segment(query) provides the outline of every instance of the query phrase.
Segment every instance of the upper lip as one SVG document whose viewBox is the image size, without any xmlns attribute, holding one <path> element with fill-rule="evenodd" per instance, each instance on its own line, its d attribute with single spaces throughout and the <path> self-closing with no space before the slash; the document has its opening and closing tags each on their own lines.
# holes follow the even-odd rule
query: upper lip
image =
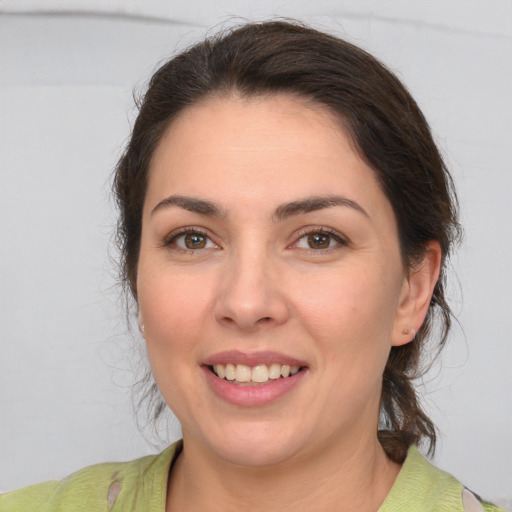
<svg viewBox="0 0 512 512">
<path fill-rule="evenodd" d="M 236 350 L 230 350 L 213 354 L 205 359 L 202 363 L 207 366 L 212 366 L 216 364 L 241 364 L 249 366 L 255 366 L 259 364 L 270 364 L 275 363 L 283 365 L 298 366 L 300 367 L 307 366 L 306 362 L 279 352 L 273 351 L 262 351 L 249 353 Z"/>
</svg>

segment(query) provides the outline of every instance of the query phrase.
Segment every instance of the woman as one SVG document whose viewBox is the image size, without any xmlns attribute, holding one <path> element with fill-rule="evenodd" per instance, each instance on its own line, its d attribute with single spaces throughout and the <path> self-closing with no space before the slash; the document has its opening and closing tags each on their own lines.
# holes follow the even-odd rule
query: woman
<svg viewBox="0 0 512 512">
<path fill-rule="evenodd" d="M 412 382 L 418 376 L 428 335 L 442 348 L 450 326 L 450 311 L 444 297 L 444 265 L 459 232 L 452 182 L 417 105 L 397 79 L 372 57 L 348 43 L 298 24 L 273 22 L 246 25 L 196 45 L 165 64 L 152 78 L 126 151 L 116 169 L 115 190 L 120 209 L 119 235 L 122 249 L 122 276 L 136 302 L 151 367 L 160 394 L 181 422 L 184 439 L 159 455 L 123 464 L 105 464 L 85 469 L 63 480 L 25 489 L 0 497 L 0 510 L 80 510 L 192 511 L 197 510 L 493 510 L 449 475 L 429 465 L 415 447 L 422 444 L 433 453 L 436 430 L 417 399 Z M 435 318 L 441 326 L 439 333 L 431 333 Z"/>
</svg>

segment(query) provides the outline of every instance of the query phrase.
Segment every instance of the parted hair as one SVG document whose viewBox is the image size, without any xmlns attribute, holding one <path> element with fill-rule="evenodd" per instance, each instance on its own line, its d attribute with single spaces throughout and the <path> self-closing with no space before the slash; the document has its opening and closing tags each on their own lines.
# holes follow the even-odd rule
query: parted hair
<svg viewBox="0 0 512 512">
<path fill-rule="evenodd" d="M 420 263 L 429 241 L 438 240 L 442 250 L 442 268 L 425 321 L 412 342 L 391 349 L 383 376 L 378 437 L 389 457 L 398 462 L 403 461 L 410 443 L 425 444 L 430 452 L 435 450 L 436 428 L 422 408 L 414 382 L 424 374 L 426 361 L 437 355 L 446 342 L 452 316 L 445 297 L 445 266 L 452 247 L 460 237 L 456 197 L 451 178 L 425 119 L 417 104 L 397 77 L 369 53 L 344 40 L 293 21 L 270 21 L 242 25 L 214 35 L 176 55 L 157 70 L 139 104 L 139 111 L 126 149 L 116 167 L 113 186 L 119 210 L 117 239 L 120 250 L 120 279 L 137 301 L 136 281 L 142 223 L 142 213 L 151 158 L 164 132 L 174 118 L 186 108 L 212 96 L 225 96 L 235 93 L 245 98 L 278 93 L 295 95 L 327 108 L 336 115 L 360 155 L 374 172 L 394 211 L 398 228 L 400 248 L 405 267 L 411 271 Z M 158 417 L 164 406 L 161 398 L 155 399 L 156 384 L 148 380 L 149 390 L 144 396 L 153 406 L 152 415 Z"/>
</svg>

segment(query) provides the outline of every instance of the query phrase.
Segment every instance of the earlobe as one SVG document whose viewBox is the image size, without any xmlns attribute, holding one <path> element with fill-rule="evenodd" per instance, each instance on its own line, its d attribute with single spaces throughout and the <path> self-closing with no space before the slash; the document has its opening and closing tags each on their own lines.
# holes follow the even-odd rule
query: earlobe
<svg viewBox="0 0 512 512">
<path fill-rule="evenodd" d="M 140 333 L 143 339 L 144 337 L 145 339 L 144 324 L 141 312 L 139 310 L 138 319 L 138 325 Z"/>
<path fill-rule="evenodd" d="M 439 242 L 435 241 L 431 241 L 427 245 L 423 258 L 420 264 L 411 270 L 409 275 L 405 278 L 401 293 L 397 310 L 392 338 L 392 346 L 398 346 L 403 345 L 412 341 L 423 323 L 429 307 L 434 289 L 439 278 L 441 265 L 442 253 Z"/>
</svg>

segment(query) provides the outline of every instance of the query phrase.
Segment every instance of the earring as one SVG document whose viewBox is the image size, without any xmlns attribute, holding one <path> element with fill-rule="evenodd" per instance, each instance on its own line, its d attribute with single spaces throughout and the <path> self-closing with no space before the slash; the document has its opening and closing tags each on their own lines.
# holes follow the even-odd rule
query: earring
<svg viewBox="0 0 512 512">
<path fill-rule="evenodd" d="M 140 323 L 138 324 L 140 333 L 143 339 L 145 337 L 144 326 L 144 324 L 142 323 Z"/>
<path fill-rule="evenodd" d="M 414 329 L 406 328 L 405 328 L 402 330 L 402 334 L 405 335 L 415 334 L 415 333 Z"/>
</svg>

